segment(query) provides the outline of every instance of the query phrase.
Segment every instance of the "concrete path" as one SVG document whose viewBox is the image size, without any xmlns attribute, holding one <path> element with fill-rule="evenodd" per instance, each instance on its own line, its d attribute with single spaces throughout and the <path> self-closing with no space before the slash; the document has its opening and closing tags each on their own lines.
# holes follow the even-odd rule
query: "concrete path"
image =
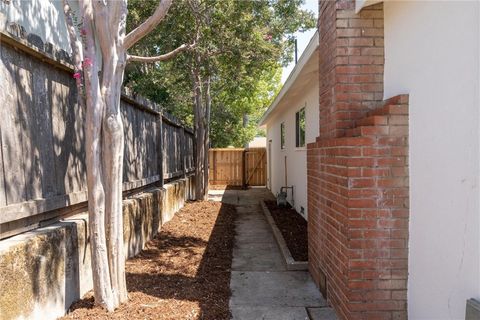
<svg viewBox="0 0 480 320">
<path fill-rule="evenodd" d="M 287 271 L 282 257 L 269 225 L 262 212 L 259 203 L 260 199 L 273 199 L 272 195 L 267 189 L 253 188 L 255 189 L 244 190 L 210 191 L 211 199 L 235 205 L 238 213 L 236 224 L 235 244 L 233 253 L 232 272 L 230 285 L 232 292 L 230 307 L 234 320 L 256 320 L 260 319 L 283 320 L 329 320 L 336 319 L 332 310 L 326 307 L 326 303 L 307 271 Z"/>
</svg>

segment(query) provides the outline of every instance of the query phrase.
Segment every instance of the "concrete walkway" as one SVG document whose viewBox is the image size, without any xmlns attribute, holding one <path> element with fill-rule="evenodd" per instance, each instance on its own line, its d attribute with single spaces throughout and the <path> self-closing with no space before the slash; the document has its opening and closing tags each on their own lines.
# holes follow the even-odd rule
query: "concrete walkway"
<svg viewBox="0 0 480 320">
<path fill-rule="evenodd" d="M 230 307 L 234 320 L 256 320 L 261 319 L 284 320 L 327 320 L 336 319 L 332 310 L 326 307 L 326 303 L 307 271 L 287 271 L 282 257 L 269 225 L 264 216 L 259 203 L 260 199 L 273 199 L 272 193 L 265 189 L 250 189 L 244 190 L 211 191 L 211 199 L 235 205 L 238 213 L 236 224 L 235 246 L 233 252 L 232 273 L 230 285 L 232 292 Z"/>
</svg>

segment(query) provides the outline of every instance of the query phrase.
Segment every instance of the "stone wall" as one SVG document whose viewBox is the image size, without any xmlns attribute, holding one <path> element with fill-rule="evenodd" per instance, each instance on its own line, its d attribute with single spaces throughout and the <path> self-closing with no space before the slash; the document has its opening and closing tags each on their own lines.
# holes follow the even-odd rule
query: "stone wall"
<svg viewBox="0 0 480 320">
<path fill-rule="evenodd" d="M 90 263 L 90 255 L 88 243 L 88 214 L 84 212 L 64 219 L 57 223 L 0 241 L 0 287 L 2 291 L 0 298 L 0 319 L 54 319 L 64 314 L 72 303 L 82 297 L 85 293 L 93 288 Z M 183 207 L 186 201 L 193 198 L 194 176 L 167 184 L 162 188 L 153 188 L 125 199 L 123 207 L 124 217 L 124 239 L 129 258 L 136 255 L 144 248 L 146 242 L 153 238 L 165 223 L 172 219 L 176 211 Z"/>
</svg>

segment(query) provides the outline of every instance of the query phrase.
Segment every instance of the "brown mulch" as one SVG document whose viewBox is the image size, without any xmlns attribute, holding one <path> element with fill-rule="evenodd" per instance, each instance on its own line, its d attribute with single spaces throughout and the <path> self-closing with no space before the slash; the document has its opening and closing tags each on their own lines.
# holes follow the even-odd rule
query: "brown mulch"
<svg viewBox="0 0 480 320">
<path fill-rule="evenodd" d="M 235 206 L 213 202 L 194 202 L 188 204 L 176 214 L 174 218 L 163 226 L 161 231 L 138 256 L 127 261 L 126 266 L 129 301 L 123 304 L 113 313 L 108 313 L 99 307 L 94 306 L 92 291 L 72 306 L 69 314 L 61 319 L 213 319 L 230 319 L 229 300 L 231 294 L 229 286 L 231 269 L 234 228 Z"/>
<path fill-rule="evenodd" d="M 308 240 L 307 221 L 298 213 L 290 207 L 281 207 L 277 206 L 276 201 L 265 201 L 266 204 L 277 226 L 281 232 L 290 251 L 294 260 L 299 261 L 308 261 Z"/>
</svg>

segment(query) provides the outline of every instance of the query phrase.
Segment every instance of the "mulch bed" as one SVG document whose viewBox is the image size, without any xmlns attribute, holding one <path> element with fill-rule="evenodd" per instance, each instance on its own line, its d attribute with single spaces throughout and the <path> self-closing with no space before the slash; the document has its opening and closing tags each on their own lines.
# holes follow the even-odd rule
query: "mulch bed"
<svg viewBox="0 0 480 320">
<path fill-rule="evenodd" d="M 162 230 L 153 241 L 148 243 L 146 249 L 136 257 L 127 261 L 126 266 L 129 301 L 121 306 L 113 313 L 109 313 L 94 304 L 92 291 L 72 306 L 69 314 L 61 319 L 213 319 L 230 319 L 229 300 L 231 294 L 229 286 L 231 269 L 234 230 L 235 206 L 213 202 L 192 202 L 178 212 L 172 220 L 163 226 Z"/>
<path fill-rule="evenodd" d="M 291 207 L 281 207 L 277 206 L 276 201 L 265 201 L 268 208 L 278 228 L 281 232 L 290 251 L 294 260 L 299 261 L 308 261 L 308 240 L 307 221 Z"/>
</svg>

